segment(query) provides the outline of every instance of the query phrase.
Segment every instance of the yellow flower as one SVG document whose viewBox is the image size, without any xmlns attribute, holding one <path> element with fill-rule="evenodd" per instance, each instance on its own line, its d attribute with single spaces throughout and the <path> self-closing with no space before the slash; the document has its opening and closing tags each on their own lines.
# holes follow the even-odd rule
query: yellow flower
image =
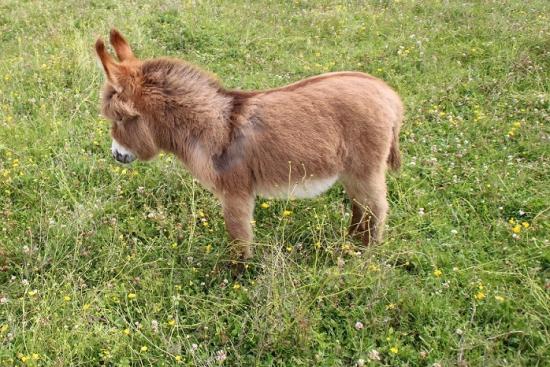
<svg viewBox="0 0 550 367">
<path fill-rule="evenodd" d="M 484 292 L 480 291 L 479 292 L 474 295 L 476 296 L 474 296 L 476 300 L 482 300 L 486 298 L 486 296 Z"/>
<path fill-rule="evenodd" d="M 287 252 L 292 252 L 293 248 L 293 247 L 289 245 L 289 246 L 286 247 Z"/>
<path fill-rule="evenodd" d="M 38 360 L 40 358 L 39 354 L 35 353 L 32 354 L 32 359 L 34 360 Z"/>
<path fill-rule="evenodd" d="M 26 363 L 30 358 L 27 356 L 22 355 L 20 358 L 20 360 L 24 363 Z"/>
<path fill-rule="evenodd" d="M 212 246 L 213 245 L 209 244 L 205 247 L 205 251 L 207 255 L 208 254 L 212 251 Z"/>
<path fill-rule="evenodd" d="M 500 296 L 501 295 L 496 295 L 495 298 L 495 300 L 499 302 L 503 302 L 504 301 L 504 297 Z"/>
<path fill-rule="evenodd" d="M 512 125 L 516 128 L 522 127 L 521 126 L 521 122 L 517 121 L 519 122 L 516 122 Z"/>
<path fill-rule="evenodd" d="M 390 352 L 394 354 L 397 354 L 398 352 L 398 348 L 396 346 L 392 346 L 394 347 L 390 348 Z"/>
<path fill-rule="evenodd" d="M 433 275 L 438 278 L 442 276 L 443 273 L 442 272 L 440 269 L 436 269 L 433 271 Z"/>
<path fill-rule="evenodd" d="M 292 215 L 292 211 L 286 210 L 284 212 L 283 210 L 282 216 L 284 217 L 288 217 Z"/>
<path fill-rule="evenodd" d="M 522 226 L 525 228 L 529 228 L 530 224 L 527 222 L 522 222 Z"/>
<path fill-rule="evenodd" d="M 266 202 L 264 202 L 261 204 L 261 208 L 266 209 L 270 207 L 270 204 Z"/>
<path fill-rule="evenodd" d="M 141 352 L 146 352 L 148 351 L 148 347 L 146 346 L 142 346 L 140 349 Z"/>
<path fill-rule="evenodd" d="M 241 288 L 241 285 L 239 283 L 235 283 L 233 286 L 233 289 L 237 290 Z"/>
<path fill-rule="evenodd" d="M 65 302 L 69 302 L 71 299 L 71 297 L 66 295 L 65 297 L 64 295 L 64 300 Z"/>
<path fill-rule="evenodd" d="M 34 296 L 39 292 L 35 289 L 36 290 L 32 290 L 28 292 L 29 296 L 32 296 L 30 297 Z"/>
<path fill-rule="evenodd" d="M 90 309 L 91 307 L 91 305 L 89 304 L 84 304 L 83 306 L 83 310 L 86 311 Z"/>
<path fill-rule="evenodd" d="M 171 244 L 171 247 L 174 249 L 176 249 L 178 246 L 179 245 L 175 242 Z"/>
<path fill-rule="evenodd" d="M 521 225 L 517 224 L 512 228 L 512 232 L 513 232 L 517 234 L 521 232 L 521 227 L 522 229 Z"/>
<path fill-rule="evenodd" d="M 170 326 L 174 326 L 176 324 L 176 320 L 174 319 L 172 319 L 168 321 L 168 325 Z"/>
<path fill-rule="evenodd" d="M 508 222 L 511 224 L 515 224 L 515 218 L 510 218 Z"/>
<path fill-rule="evenodd" d="M 177 362 L 181 362 L 182 360 L 182 356 L 180 355 L 176 355 L 175 357 L 175 361 Z"/>
<path fill-rule="evenodd" d="M 380 267 L 378 265 L 374 264 L 370 264 L 367 269 L 370 272 L 376 272 L 380 271 Z"/>
<path fill-rule="evenodd" d="M 386 308 L 387 309 L 392 310 L 396 308 L 396 305 L 392 303 L 391 303 L 387 305 Z"/>
<path fill-rule="evenodd" d="M 321 246 L 321 242 L 319 241 L 314 244 L 315 248 L 319 249 Z"/>
<path fill-rule="evenodd" d="M 129 293 L 128 295 L 128 299 L 132 300 L 136 299 L 137 295 L 134 293 Z"/>
<path fill-rule="evenodd" d="M 127 328 L 123 330 L 123 332 L 125 335 L 129 335 L 130 333 L 130 329 Z"/>
</svg>

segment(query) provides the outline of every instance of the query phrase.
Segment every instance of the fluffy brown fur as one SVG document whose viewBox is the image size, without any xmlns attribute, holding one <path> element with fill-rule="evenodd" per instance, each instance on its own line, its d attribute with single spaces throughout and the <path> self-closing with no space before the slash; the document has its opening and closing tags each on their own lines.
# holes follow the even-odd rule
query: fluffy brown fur
<svg viewBox="0 0 550 367">
<path fill-rule="evenodd" d="M 385 172 L 387 165 L 396 170 L 400 164 L 398 137 L 403 115 L 403 107 L 399 96 L 381 80 L 360 72 L 338 72 L 312 77 L 284 87 L 262 91 L 245 92 L 226 89 L 212 76 L 191 65 L 178 60 L 163 58 L 144 61 L 137 60 L 120 32 L 111 30 L 111 43 L 120 61 L 116 62 L 107 52 L 100 38 L 96 43 L 96 51 L 106 75 L 102 101 L 102 114 L 113 121 L 112 136 L 116 143 L 112 152 L 117 158 L 122 154 L 116 149 L 123 149 L 141 160 L 150 160 L 161 150 L 175 154 L 195 177 L 220 199 L 229 236 L 236 244 L 237 255 L 244 259 L 253 256 L 250 245 L 253 239 L 251 225 L 255 196 L 314 196 L 325 190 L 337 179 L 341 181 L 352 201 L 352 220 L 350 230 L 361 235 L 365 244 L 381 239 L 387 210 Z"/>
</svg>

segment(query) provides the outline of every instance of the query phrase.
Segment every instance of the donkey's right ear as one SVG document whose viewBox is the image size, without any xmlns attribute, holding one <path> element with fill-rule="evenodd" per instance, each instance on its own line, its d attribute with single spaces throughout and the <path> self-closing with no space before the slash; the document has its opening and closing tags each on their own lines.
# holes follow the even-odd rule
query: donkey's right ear
<svg viewBox="0 0 550 367">
<path fill-rule="evenodd" d="M 112 86 L 118 91 L 122 89 L 119 82 L 118 78 L 117 78 L 120 74 L 120 66 L 116 62 L 112 56 L 106 51 L 105 45 L 102 39 L 98 38 L 95 45 L 96 53 L 98 57 L 104 71 L 107 79 Z"/>
</svg>

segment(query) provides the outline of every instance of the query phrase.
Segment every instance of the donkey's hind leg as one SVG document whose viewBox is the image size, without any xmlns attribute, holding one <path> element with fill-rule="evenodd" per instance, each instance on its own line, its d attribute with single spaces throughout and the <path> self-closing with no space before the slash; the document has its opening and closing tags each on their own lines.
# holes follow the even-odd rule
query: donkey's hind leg
<svg viewBox="0 0 550 367">
<path fill-rule="evenodd" d="M 352 202 L 352 220 L 350 228 L 350 234 L 362 235 L 363 244 L 368 245 L 374 242 L 381 241 L 384 229 L 384 225 L 388 210 L 388 204 L 386 198 L 386 186 L 384 169 L 381 169 L 363 177 L 351 176 L 346 176 L 341 180 Z"/>
</svg>

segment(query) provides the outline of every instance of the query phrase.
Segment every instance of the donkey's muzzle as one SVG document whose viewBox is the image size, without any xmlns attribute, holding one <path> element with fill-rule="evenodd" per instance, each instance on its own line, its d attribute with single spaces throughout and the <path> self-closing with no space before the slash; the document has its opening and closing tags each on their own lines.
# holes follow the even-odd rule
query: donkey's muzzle
<svg viewBox="0 0 550 367">
<path fill-rule="evenodd" d="M 118 162 L 127 164 L 133 162 L 136 158 L 136 156 L 131 152 L 121 145 L 115 140 L 113 140 L 111 149 L 113 158 L 118 161 Z"/>
<path fill-rule="evenodd" d="M 116 151 L 113 150 L 112 153 L 113 158 L 118 161 L 118 162 L 127 164 L 132 162 L 135 160 L 135 156 L 133 154 L 129 153 L 123 153 Z"/>
</svg>

